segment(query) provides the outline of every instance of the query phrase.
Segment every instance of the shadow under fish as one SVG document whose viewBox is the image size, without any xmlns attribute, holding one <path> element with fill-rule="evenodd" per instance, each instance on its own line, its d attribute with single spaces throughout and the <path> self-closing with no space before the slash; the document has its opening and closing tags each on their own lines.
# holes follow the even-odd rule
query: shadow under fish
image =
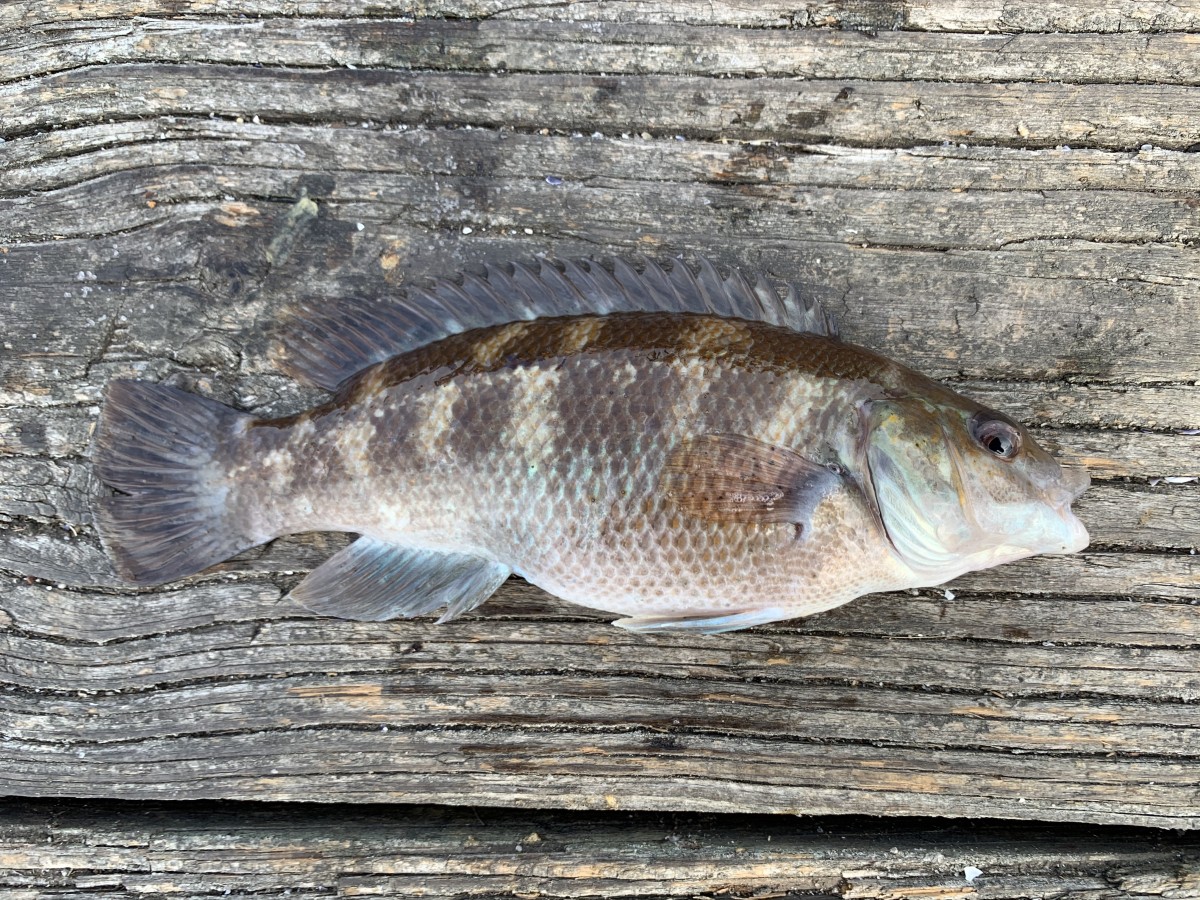
<svg viewBox="0 0 1200 900">
<path fill-rule="evenodd" d="M 264 420 L 169 386 L 130 380 L 108 384 L 93 456 L 100 479 L 112 490 L 99 499 L 95 522 L 120 576 L 142 586 L 174 581 L 281 535 L 319 530 L 361 535 L 300 582 L 291 597 L 318 613 L 366 621 L 440 613 L 443 622 L 478 607 L 513 573 L 568 601 L 621 615 L 616 625 L 635 631 L 727 631 L 827 610 L 867 593 L 939 584 L 964 573 L 1036 554 L 1078 552 L 1089 540 L 1070 505 L 1089 485 L 1083 469 L 1063 469 L 1020 424 L 870 350 L 841 341 L 829 316 L 794 290 L 699 259 L 696 265 L 548 260 L 499 267 L 409 290 L 402 299 L 311 301 L 294 309 L 273 355 L 289 375 L 334 393 L 327 403 L 298 415 Z"/>
</svg>

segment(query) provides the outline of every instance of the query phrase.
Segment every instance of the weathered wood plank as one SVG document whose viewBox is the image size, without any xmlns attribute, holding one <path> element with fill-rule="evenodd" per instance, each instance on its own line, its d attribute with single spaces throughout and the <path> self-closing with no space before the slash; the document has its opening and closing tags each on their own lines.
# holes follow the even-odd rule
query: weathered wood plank
<svg viewBox="0 0 1200 900">
<path fill-rule="evenodd" d="M 334 66 L 436 70 L 632 74 L 790 76 L 807 79 L 857 79 L 895 81 L 974 81 L 984 71 L 987 81 L 1196 84 L 1200 81 L 1200 41 L 1192 33 L 1008 34 L 950 34 L 913 31 L 800 30 L 598 21 L 589 15 L 589 21 L 377 18 L 353 19 L 110 19 L 71 26 L 60 22 L 25 30 L 19 43 L 0 44 L 0 81 L 13 81 L 96 64 L 196 62 L 327 68 Z"/>
<path fill-rule="evenodd" d="M 313 4 L 211 0 L 181 15 L 157 4 L 4 4 L 0 22 L 0 414 L 0 793 L 27 795 L 414 801 L 609 808 L 919 813 L 1197 826 L 1200 561 L 1200 470 L 1200 308 L 1196 300 L 1197 185 L 1194 6 L 1121 4 L 659 4 L 343 3 L 334 20 Z M 1080 506 L 1097 544 L 1079 557 L 1038 559 L 961 579 L 949 588 L 867 599 L 819 617 L 723 638 L 635 637 L 513 580 L 479 614 L 446 627 L 414 621 L 373 625 L 317 620 L 282 597 L 346 538 L 318 535 L 282 540 L 180 586 L 133 593 L 116 581 L 90 527 L 88 445 L 103 385 L 113 377 L 165 378 L 247 409 L 285 414 L 316 399 L 270 369 L 263 334 L 298 290 L 317 296 L 395 292 L 408 280 L 502 258 L 685 249 L 758 266 L 800 282 L 840 317 L 845 333 L 1013 412 L 1099 481 Z M 340 885 L 346 890 L 468 890 L 411 867 Z M 918 873 L 910 881 L 810 883 L 849 896 L 946 888 Z M 1186 876 L 1123 880 L 1111 871 L 1078 891 L 1176 889 Z M 1064 886 L 1030 875 L 1004 884 L 1018 896 Z M 101 872 L 65 891 L 125 885 Z M 653 896 L 655 876 L 611 887 Z M 179 882 L 248 890 L 237 880 Z M 521 884 L 581 893 L 565 881 Z M 152 874 L 127 889 L 156 890 Z M 1044 32 L 996 37 L 984 29 Z"/>
<path fill-rule="evenodd" d="M 173 119 L 136 120 L 88 125 L 39 133 L 1 147 L 0 154 L 8 166 L 3 193 L 47 191 L 125 169 L 202 163 L 259 167 L 260 177 L 273 178 L 272 169 L 290 172 L 380 172 L 429 177 L 459 175 L 480 169 L 496 178 L 525 178 L 566 168 L 575 180 L 587 182 L 621 173 L 626 178 L 658 181 L 956 191 L 977 190 L 1048 191 L 1086 189 L 1190 193 L 1200 176 L 1200 162 L 1193 153 L 1154 148 L 1125 152 L 1079 148 L 1038 150 L 949 144 L 900 149 L 847 147 L 836 145 L 680 141 L 576 137 L 474 129 L 443 130 L 432 135 L 422 128 L 398 130 L 381 127 L 349 130 L 177 116 Z"/>
<path fill-rule="evenodd" d="M 964 32 L 1136 32 L 1195 31 L 1200 29 L 1200 7 L 1192 0 L 1177 0 L 1168 4 L 1140 2 L 1136 0 L 1059 0 L 1034 5 L 1008 2 L 947 2 L 943 0 L 886 0 L 876 3 L 847 3 L 829 0 L 802 3 L 672 0 L 527 0 L 516 5 L 508 0 L 348 0 L 337 6 L 341 15 L 444 17 L 485 20 L 496 19 L 712 24 L 765 28 L 838 28 L 870 31 L 917 30 Z M 70 0 L 13 0 L 0 9 L 0 30 L 31 29 L 43 24 L 137 16 L 163 16 L 162 0 L 136 0 L 119 3 L 101 0 L 84 10 Z M 320 0 L 255 0 L 253 11 L 262 16 L 327 17 L 329 6 Z M 191 15 L 236 16 L 245 13 L 248 5 L 240 0 L 208 0 L 188 6 Z"/>
<path fill-rule="evenodd" d="M 1072 829 L 1031 824 L 1016 836 L 991 824 L 859 828 L 841 818 L 799 822 L 762 817 L 656 816 L 460 811 L 422 807 L 344 809 L 312 806 L 302 812 L 277 805 L 219 804 L 191 810 L 169 805 L 39 803 L 0 809 L 0 883 L 16 896 L 250 895 L 321 894 L 444 897 L 645 898 L 810 896 L 832 898 L 962 897 L 977 894 L 1014 900 L 1050 896 L 1115 899 L 1178 895 L 1194 881 L 1196 838 L 1163 834 L 1151 840 L 1131 829 Z"/>
<path fill-rule="evenodd" d="M 659 728 L 630 727 L 586 733 L 552 726 L 546 730 L 466 727 L 384 731 L 386 721 L 365 728 L 339 725 L 261 733 L 202 733 L 128 743 L 75 745 L 69 755 L 37 740 L 13 739 L 0 746 L 5 792 L 16 795 L 271 799 L 299 801 L 432 802 L 509 807 L 541 806 L 550 798 L 565 808 L 727 811 L 751 809 L 767 813 L 824 815 L 844 813 L 868 800 L 876 813 L 1027 817 L 1055 821 L 1094 817 L 1097 809 L 1118 807 L 1125 822 L 1162 827 L 1197 827 L 1194 766 L 1190 760 L 1016 753 L 983 755 L 968 750 L 871 744 L 786 742 L 697 732 L 679 738 Z M 1048 760 L 1053 760 L 1056 777 L 1047 779 Z"/>
<path fill-rule="evenodd" d="M 965 751 L 1002 741 L 1014 753 L 1045 752 L 1188 760 L 1196 756 L 1198 715 L 1191 704 L 1149 710 L 1134 697 L 1076 701 L 1031 696 L 1022 699 L 916 694 L 901 687 L 866 686 L 855 692 L 839 686 L 788 681 L 788 672 L 766 685 L 695 676 L 667 685 L 654 678 L 587 672 L 508 676 L 504 691 L 497 691 L 495 675 L 463 675 L 446 671 L 330 677 L 322 675 L 258 678 L 196 686 L 198 668 L 194 659 L 191 667 L 172 673 L 172 683 L 126 689 L 120 704 L 93 695 L 106 692 L 104 681 L 94 677 L 79 694 L 15 693 L 5 709 L 11 727 L 44 743 L 73 743 L 78 751 L 79 721 L 90 721 L 88 745 L 95 750 L 121 743 L 131 762 L 162 738 L 184 743 L 201 732 L 209 735 L 348 727 L 395 730 L 393 738 L 379 740 L 377 749 L 407 748 L 417 733 L 431 729 L 505 729 L 531 736 L 536 729 L 569 731 L 586 740 L 616 730 L 660 732 L 665 713 L 673 724 L 663 748 L 679 761 L 702 762 L 690 736 L 707 732 L 738 738 L 750 749 L 768 753 L 770 742 L 863 744 L 887 732 L 889 744 L 919 747 L 932 747 Z M 343 770 L 349 760 L 333 759 L 333 771 Z M 545 669 L 565 665 L 561 660 L 546 660 Z M 393 770 L 411 767 L 411 762 L 393 764 Z M 15 771 L 6 785 L 20 780 Z"/>
<path fill-rule="evenodd" d="M 1200 205 L 1193 195 L 1101 190 L 1015 191 L 877 190 L 860 186 L 845 188 L 811 186 L 800 194 L 792 185 L 743 185 L 735 192 L 720 184 L 676 184 L 673 197 L 637 190 L 650 179 L 598 178 L 580 182 L 560 176 L 565 182 L 555 193 L 560 205 L 593 210 L 594 227 L 614 229 L 616 216 L 628 217 L 636 227 L 655 221 L 664 232 L 682 234 L 689 226 L 698 231 L 720 224 L 738 224 L 741 240 L 760 242 L 785 234 L 797 244 L 881 245 L 929 250 L 1002 248 L 1036 240 L 1103 242 L 1110 235 L 1106 223 L 1121 214 L 1126 240 L 1133 244 L 1172 244 L 1198 235 Z M 82 214 L 102 198 L 154 197 L 158 202 L 184 208 L 223 194 L 285 196 L 295 183 L 295 173 L 247 169 L 244 164 L 234 167 L 205 165 L 163 166 L 117 173 L 35 196 L 6 200 L 0 210 L 0 230 L 13 242 L 88 236 L 92 222 Z M 452 174 L 431 182 L 428 176 L 342 174 L 327 197 L 347 213 L 362 211 L 372 225 L 392 208 L 420 223 L 419 210 L 431 211 L 450 193 L 462 197 L 457 216 L 491 229 L 526 222 L 544 229 L 558 209 L 532 213 L 550 194 L 541 171 L 525 172 L 518 178 L 472 174 Z M 162 213 L 127 200 L 109 216 L 106 227 L 115 232 L 131 230 L 162 219 Z M 247 204 L 223 211 L 225 220 L 251 226 L 265 210 Z M 505 208 L 530 211 L 521 221 L 500 219 L 482 207 L 502 199 Z M 380 194 L 394 198 L 389 204 L 375 201 Z M 42 231 L 25 230 L 35 221 Z"/>
<path fill-rule="evenodd" d="M 0 137 L 10 137 L 50 127 L 88 123 L 116 109 L 137 109 L 137 115 L 213 115 L 290 121 L 301 108 L 305 119 L 332 124 L 372 122 L 413 125 L 469 124 L 487 127 L 645 133 L 712 139 L 768 140 L 894 147 L 950 141 L 1033 147 L 1065 145 L 1132 150 L 1147 143 L 1180 150 L 1200 142 L 1196 93 L 1187 85 L 1119 84 L 885 82 L 856 79 L 798 81 L 787 78 L 723 79 L 695 76 L 415 73 L 383 69 L 304 71 L 240 66 L 127 64 L 86 68 L 0 85 L 0 104 L 16 111 L 5 119 Z M 220 88 L 224 78 L 240 84 L 236 95 Z"/>
</svg>

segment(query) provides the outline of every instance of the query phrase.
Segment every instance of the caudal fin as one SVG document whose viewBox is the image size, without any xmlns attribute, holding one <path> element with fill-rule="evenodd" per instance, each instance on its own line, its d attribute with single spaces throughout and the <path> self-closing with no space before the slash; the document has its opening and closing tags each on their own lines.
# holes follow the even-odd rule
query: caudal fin
<svg viewBox="0 0 1200 900">
<path fill-rule="evenodd" d="M 123 380 L 109 383 L 92 454 L 99 479 L 116 493 L 103 492 L 97 501 L 96 520 L 101 539 L 120 576 L 141 585 L 160 584 L 196 573 L 259 542 L 243 535 L 230 514 L 231 487 L 224 475 L 229 450 L 236 441 L 240 422 L 250 416 L 205 398 L 163 384 Z"/>
</svg>

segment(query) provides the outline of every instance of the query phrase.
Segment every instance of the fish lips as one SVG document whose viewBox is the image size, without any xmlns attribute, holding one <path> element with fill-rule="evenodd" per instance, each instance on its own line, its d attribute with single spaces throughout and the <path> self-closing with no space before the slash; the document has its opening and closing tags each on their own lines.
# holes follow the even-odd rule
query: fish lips
<svg viewBox="0 0 1200 900">
<path fill-rule="evenodd" d="M 1051 552 L 1071 553 L 1080 551 L 1087 547 L 1090 542 L 1090 537 L 1086 528 L 1076 515 L 1071 506 L 1090 486 L 1090 478 L 1086 470 L 1079 468 L 1064 469 L 1065 481 L 1064 488 L 1067 493 L 1067 498 L 1060 508 L 1059 514 L 1066 527 L 1062 550 Z"/>
<path fill-rule="evenodd" d="M 1078 466 L 1062 468 L 1062 488 L 1069 496 L 1068 505 L 1077 500 L 1090 487 L 1090 477 L 1085 468 Z"/>
<path fill-rule="evenodd" d="M 1090 476 L 1082 466 L 1062 467 L 1050 504 L 1054 515 L 1046 530 L 1046 535 L 1054 542 L 1050 547 L 1037 552 L 1052 554 L 1068 554 L 1084 550 L 1091 541 L 1086 528 L 1072 509 L 1072 505 L 1090 487 Z"/>
<path fill-rule="evenodd" d="M 1078 468 L 1063 469 L 1053 488 L 1046 491 L 1048 497 L 1039 512 L 1030 523 L 1029 540 L 1020 542 L 1033 554 L 1048 554 L 1053 555 L 1074 553 L 1085 549 L 1090 543 L 1089 533 L 1072 508 L 1073 502 L 1084 493 L 1090 484 L 1090 478 L 1085 470 Z"/>
<path fill-rule="evenodd" d="M 1084 549 L 1090 544 L 1090 536 L 1086 528 L 1068 506 L 1063 512 L 1062 520 L 1065 526 L 1065 534 L 1061 549 L 1045 551 L 1051 553 L 1074 553 Z"/>
</svg>

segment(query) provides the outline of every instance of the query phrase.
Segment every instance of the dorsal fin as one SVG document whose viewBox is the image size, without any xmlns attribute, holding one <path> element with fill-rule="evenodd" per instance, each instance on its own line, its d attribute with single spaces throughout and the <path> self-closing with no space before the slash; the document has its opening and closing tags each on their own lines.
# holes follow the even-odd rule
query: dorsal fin
<svg viewBox="0 0 1200 900">
<path fill-rule="evenodd" d="M 788 284 L 782 296 L 773 283 L 759 273 L 747 275 L 734 268 L 723 276 L 709 260 L 698 256 L 695 269 L 678 259 L 665 268 L 652 261 L 644 261 L 640 270 L 618 258 L 607 265 L 591 260 L 547 260 L 486 267 L 483 275 L 465 274 L 459 282 L 440 278 L 425 287 L 410 287 L 401 298 L 310 300 L 294 305 L 271 353 L 279 367 L 293 377 L 332 391 L 354 374 L 385 359 L 466 330 L 544 317 L 632 312 L 670 312 L 706 314 L 760 321 L 796 330 L 837 337 L 834 322 L 815 301 L 801 299 L 794 285 Z"/>
</svg>

